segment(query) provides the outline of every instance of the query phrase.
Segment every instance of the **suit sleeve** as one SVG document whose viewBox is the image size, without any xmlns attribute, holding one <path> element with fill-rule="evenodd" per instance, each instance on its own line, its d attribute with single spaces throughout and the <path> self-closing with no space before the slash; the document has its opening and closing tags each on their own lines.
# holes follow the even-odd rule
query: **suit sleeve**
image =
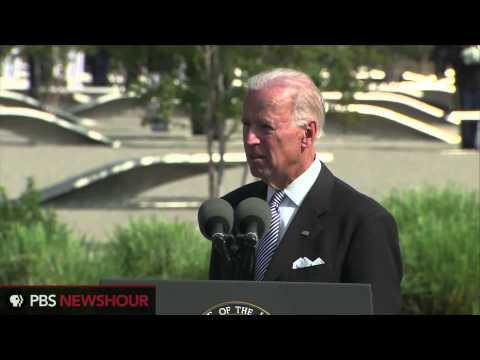
<svg viewBox="0 0 480 360">
<path fill-rule="evenodd" d="M 372 285 L 373 307 L 375 314 L 390 314 L 399 313 L 401 308 L 401 302 L 400 285 L 403 273 L 396 220 L 385 210 L 368 217 L 360 223 L 352 238 L 345 265 L 344 282 L 367 283 Z"/>
</svg>

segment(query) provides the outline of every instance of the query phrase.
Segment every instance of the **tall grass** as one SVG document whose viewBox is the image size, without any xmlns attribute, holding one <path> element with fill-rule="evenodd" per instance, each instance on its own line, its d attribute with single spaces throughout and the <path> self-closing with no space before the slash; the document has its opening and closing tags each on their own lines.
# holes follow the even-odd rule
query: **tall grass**
<svg viewBox="0 0 480 360">
<path fill-rule="evenodd" d="M 117 267 L 118 276 L 136 277 L 153 276 L 163 279 L 208 279 L 208 262 L 210 254 L 210 243 L 201 236 L 194 226 L 187 224 L 167 223 L 152 217 L 148 219 L 131 220 L 126 227 L 117 227 L 111 237 L 110 250 L 110 256 L 115 260 Z"/>
<path fill-rule="evenodd" d="M 103 271 L 110 272 L 104 267 L 110 264 L 98 260 L 103 251 L 93 242 L 88 247 L 86 236 L 78 239 L 67 225 L 59 222 L 55 211 L 41 209 L 38 199 L 38 195 L 35 191 L 33 181 L 29 179 L 26 191 L 22 197 L 15 201 L 9 199 L 4 191 L 0 186 L 0 284 L 79 284 L 98 283 L 97 275 Z"/>
<path fill-rule="evenodd" d="M 33 182 L 30 178 L 27 188 L 23 196 L 17 201 L 10 200 L 0 186 L 0 284 L 97 284 L 104 277 L 143 277 L 150 276 L 162 279 L 208 279 L 208 261 L 210 253 L 210 243 L 201 236 L 194 226 L 186 224 L 169 224 L 154 218 L 129 221 L 128 225 L 116 227 L 109 243 L 100 243 L 85 236 L 78 238 L 67 225 L 59 222 L 54 211 L 41 209 Z"/>
<path fill-rule="evenodd" d="M 40 223 L 30 225 L 14 224 L 8 232 L 6 241 L 0 241 L 0 284 L 98 284 L 98 278 L 99 274 L 112 272 L 108 268 L 111 264 L 99 260 L 103 252 L 99 247 L 95 250 L 87 246 L 85 241 L 76 239 L 68 228 L 62 224 L 58 225 L 54 230 L 47 230 L 44 224 Z"/>
<path fill-rule="evenodd" d="M 465 192 L 452 186 L 445 189 L 427 187 L 420 190 L 395 191 L 382 202 L 393 213 L 398 225 L 401 249 L 404 265 L 404 277 L 402 285 L 402 294 L 403 312 L 408 313 L 437 314 L 480 314 L 480 204 L 477 192 Z"/>
</svg>

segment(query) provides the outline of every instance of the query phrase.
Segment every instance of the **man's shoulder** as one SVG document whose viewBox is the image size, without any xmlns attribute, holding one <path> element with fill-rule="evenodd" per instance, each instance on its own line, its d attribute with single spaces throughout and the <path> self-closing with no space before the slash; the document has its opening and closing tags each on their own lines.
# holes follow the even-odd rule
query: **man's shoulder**
<svg viewBox="0 0 480 360">
<path fill-rule="evenodd" d="M 374 216 L 382 216 L 393 217 L 385 207 L 375 200 L 367 195 L 359 191 L 339 178 L 335 177 L 334 185 L 332 195 L 332 208 L 339 212 L 346 213 L 363 218 Z"/>
<path fill-rule="evenodd" d="M 266 184 L 261 181 L 255 181 L 257 182 L 250 183 L 240 187 L 226 194 L 222 198 L 231 204 L 234 208 L 243 200 L 250 197 L 257 197 L 265 199 L 267 187 Z"/>
</svg>

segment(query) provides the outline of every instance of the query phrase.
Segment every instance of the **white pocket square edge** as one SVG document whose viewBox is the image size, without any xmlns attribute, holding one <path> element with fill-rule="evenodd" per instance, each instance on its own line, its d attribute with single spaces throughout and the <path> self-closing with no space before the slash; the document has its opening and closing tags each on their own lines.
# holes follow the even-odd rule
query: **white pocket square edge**
<svg viewBox="0 0 480 360">
<path fill-rule="evenodd" d="M 302 257 L 295 260 L 292 264 L 292 269 L 301 269 L 320 265 L 325 264 L 324 260 L 323 260 L 319 257 L 313 261 L 312 261 L 306 257 Z"/>
</svg>

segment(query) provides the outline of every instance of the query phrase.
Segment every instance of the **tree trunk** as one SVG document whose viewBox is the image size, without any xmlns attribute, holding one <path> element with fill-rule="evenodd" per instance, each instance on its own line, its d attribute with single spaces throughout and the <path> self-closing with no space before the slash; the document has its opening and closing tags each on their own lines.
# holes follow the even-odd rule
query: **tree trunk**
<svg viewBox="0 0 480 360">
<path fill-rule="evenodd" d="M 226 119 L 222 118 L 217 123 L 217 131 L 219 143 L 219 153 L 220 157 L 218 166 L 217 171 L 216 196 L 219 197 L 222 192 L 223 179 L 225 167 L 224 159 L 224 155 L 226 151 L 226 142 L 227 140 L 225 132 Z M 224 75 L 220 70 L 219 55 L 217 51 L 217 57 L 215 63 L 218 71 L 216 73 L 217 94 L 217 98 L 221 101 L 223 100 L 225 91 L 224 86 Z M 223 114 L 220 115 L 223 116 Z"/>
<path fill-rule="evenodd" d="M 28 67 L 29 79 L 29 88 L 28 95 L 36 99 L 38 99 L 38 93 L 39 77 L 38 72 L 39 74 L 38 63 L 33 55 L 29 55 L 27 58 Z"/>
<path fill-rule="evenodd" d="M 226 149 L 226 142 L 228 138 L 225 133 L 225 119 L 220 117 L 224 115 L 219 112 L 218 105 L 223 100 L 225 92 L 224 85 L 224 75 L 222 71 L 220 56 L 220 50 L 219 46 L 205 46 L 206 71 L 208 80 L 208 101 L 206 114 L 208 125 L 208 130 L 207 143 L 209 158 L 209 198 L 218 198 L 221 194 L 225 167 L 224 156 Z M 213 162 L 214 144 L 216 138 L 218 142 L 219 161 L 217 165 Z"/>
<path fill-rule="evenodd" d="M 217 179 L 215 191 L 216 193 L 215 197 L 219 197 L 222 191 L 223 178 L 224 174 L 225 166 L 224 159 L 224 155 L 226 151 L 225 125 L 225 120 L 221 120 L 218 128 L 220 137 L 219 140 L 219 153 L 220 157 L 219 162 L 217 169 Z"/>
<path fill-rule="evenodd" d="M 215 129 L 215 123 L 214 114 L 216 107 L 215 71 L 215 62 L 214 60 L 217 49 L 215 46 L 206 45 L 204 48 L 205 65 L 208 82 L 208 90 L 206 115 L 207 131 L 207 148 L 209 156 L 208 172 L 209 182 L 209 198 L 214 198 L 216 193 L 215 188 L 215 165 L 213 161 L 213 141 Z"/>
<path fill-rule="evenodd" d="M 209 198 L 215 198 L 215 165 L 213 161 L 213 137 L 214 129 L 211 127 L 208 128 L 207 137 L 207 148 L 209 156 L 208 174 L 209 180 Z"/>
<path fill-rule="evenodd" d="M 132 84 L 134 84 L 137 80 L 139 73 L 138 69 L 137 67 L 133 68 L 133 66 L 128 66 L 126 70 L 125 89 L 125 90 L 127 93 Z"/>
<path fill-rule="evenodd" d="M 58 52 L 58 49 L 53 48 L 51 52 L 49 57 L 42 58 L 42 62 L 41 69 L 42 69 L 41 76 L 42 85 L 44 86 L 45 91 L 42 99 L 47 106 L 52 109 L 58 109 L 60 101 L 61 92 L 55 92 L 51 90 L 52 85 L 56 87 L 66 86 L 65 82 L 66 76 L 67 59 L 62 58 Z M 57 64 L 62 64 L 63 68 L 63 72 L 61 78 L 55 78 L 53 75 L 54 66 Z"/>
<path fill-rule="evenodd" d="M 92 74 L 92 86 L 109 86 L 108 74 L 110 66 L 110 58 L 109 54 L 106 49 L 101 48 L 93 55 Z"/>
</svg>

